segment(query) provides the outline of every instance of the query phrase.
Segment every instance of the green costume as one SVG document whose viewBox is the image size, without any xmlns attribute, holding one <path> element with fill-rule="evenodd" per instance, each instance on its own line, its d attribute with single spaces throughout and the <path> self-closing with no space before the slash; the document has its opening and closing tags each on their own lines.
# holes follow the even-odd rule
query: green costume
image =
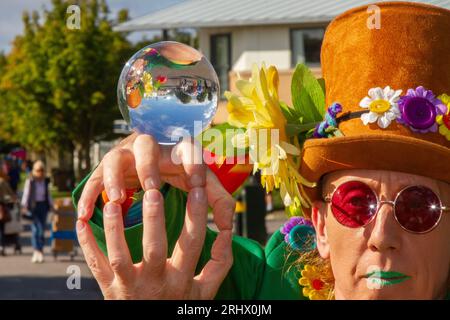
<svg viewBox="0 0 450 320">
<path fill-rule="evenodd" d="M 233 242 L 232 246 L 234 263 L 214 299 L 268 299 L 303 300 L 308 299 L 302 295 L 302 287 L 297 283 L 301 273 L 293 264 L 294 260 L 280 231 L 275 231 L 263 250 L 260 244 L 250 239 L 237 236 L 233 236 Z M 166 184 L 162 187 L 161 191 L 164 197 L 165 217 L 168 245 L 168 255 L 170 256 L 183 227 L 187 197 L 185 192 L 181 191 Z M 142 260 L 142 233 L 143 227 L 141 223 L 125 229 L 125 235 L 134 264 Z M 102 210 L 96 205 L 93 216 L 89 222 L 100 249 L 107 255 L 103 226 Z M 196 273 L 199 273 L 210 258 L 211 247 L 216 237 L 217 233 L 208 228 L 206 233 L 205 242 L 197 267 Z M 72 195 L 76 207 L 89 174 L 77 187 Z M 130 208 L 129 214 L 139 214 L 142 210 L 142 202 L 138 201 Z M 450 300 L 450 291 L 447 295 L 446 300 Z"/>
<path fill-rule="evenodd" d="M 278 230 L 271 237 L 264 249 L 256 241 L 234 235 L 232 244 L 234 263 L 216 295 L 216 299 L 305 299 L 301 293 L 301 286 L 297 283 L 300 276 L 298 269 L 292 266 L 293 259 L 286 259 L 290 253 L 284 241 L 284 236 Z M 187 199 L 186 193 L 168 185 L 164 185 L 161 190 L 164 197 L 165 215 L 168 245 L 168 254 L 170 257 L 184 224 L 185 208 Z M 125 229 L 125 235 L 133 262 L 139 262 L 142 258 L 142 235 L 143 225 L 141 223 Z M 106 255 L 106 248 L 103 227 L 103 219 L 101 209 L 96 205 L 90 225 L 100 248 Z M 196 272 L 198 273 L 210 259 L 211 248 L 217 233 L 207 228 L 204 246 L 198 263 Z M 73 193 L 73 200 L 76 207 L 88 175 L 77 187 Z M 133 204 L 128 214 L 134 214 L 142 211 L 142 201 Z"/>
</svg>

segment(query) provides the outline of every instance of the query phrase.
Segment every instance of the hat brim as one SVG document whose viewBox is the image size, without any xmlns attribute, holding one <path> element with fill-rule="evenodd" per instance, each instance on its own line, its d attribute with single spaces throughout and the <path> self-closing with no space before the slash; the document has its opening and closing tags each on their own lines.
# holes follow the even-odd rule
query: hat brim
<svg viewBox="0 0 450 320">
<path fill-rule="evenodd" d="M 408 173 L 423 176 L 450 183 L 450 149 L 434 143 L 409 137 L 382 133 L 384 134 L 368 134 L 345 137 L 339 137 L 323 139 L 310 139 L 305 142 L 302 153 L 302 159 L 300 167 L 300 173 L 303 177 L 312 182 L 319 182 L 320 178 L 326 174 L 339 170 L 352 169 L 385 170 Z M 321 199 L 321 187 L 311 188 L 304 187 L 305 191 L 312 201 Z"/>
</svg>

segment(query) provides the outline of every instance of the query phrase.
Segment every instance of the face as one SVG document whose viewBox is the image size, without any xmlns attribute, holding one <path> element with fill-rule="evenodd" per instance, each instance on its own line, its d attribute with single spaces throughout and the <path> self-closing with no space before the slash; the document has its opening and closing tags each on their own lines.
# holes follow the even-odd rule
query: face
<svg viewBox="0 0 450 320">
<path fill-rule="evenodd" d="M 448 289 L 450 269 L 450 212 L 444 211 L 438 226 L 431 231 L 423 234 L 415 234 L 404 230 L 394 217 L 393 205 L 383 203 L 374 218 L 365 226 L 353 228 L 344 226 L 337 221 L 332 212 L 330 202 L 315 201 L 312 213 L 312 218 L 317 234 L 317 246 L 321 257 L 330 260 L 335 280 L 335 299 L 435 299 L 444 298 Z M 417 185 L 426 186 L 435 192 L 441 200 L 443 206 L 450 207 L 450 185 L 433 179 L 415 175 L 389 171 L 367 170 L 344 170 L 331 173 L 324 177 L 323 186 L 324 198 L 331 195 L 338 186 L 347 181 L 362 181 L 372 188 L 380 201 L 394 201 L 398 192 L 408 186 Z"/>
<path fill-rule="evenodd" d="M 38 168 L 34 170 L 33 171 L 33 176 L 36 178 L 40 179 L 44 177 L 45 175 L 45 170 L 42 168 Z"/>
</svg>

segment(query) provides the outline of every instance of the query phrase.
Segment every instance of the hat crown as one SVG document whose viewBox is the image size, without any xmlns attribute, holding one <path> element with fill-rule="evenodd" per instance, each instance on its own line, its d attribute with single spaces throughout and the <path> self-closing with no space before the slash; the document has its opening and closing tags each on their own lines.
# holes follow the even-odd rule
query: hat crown
<svg viewBox="0 0 450 320">
<path fill-rule="evenodd" d="M 445 93 L 450 95 L 450 10 L 423 4 L 404 2 L 383 2 L 350 10 L 335 19 L 327 28 L 322 47 L 322 68 L 327 90 L 327 105 L 337 102 L 341 104 L 344 112 L 356 112 L 366 110 L 359 105 L 362 99 L 369 96 L 369 90 L 377 87 L 383 89 L 389 86 L 393 91 L 402 89 L 402 95 L 406 95 L 409 89 L 415 89 L 421 86 L 438 96 Z M 394 120 L 384 129 L 380 128 L 376 122 L 365 125 L 361 119 L 357 117 L 340 123 L 339 128 L 345 136 L 368 134 L 392 134 L 411 137 L 432 142 L 450 148 L 450 141 L 437 132 L 429 133 L 416 132 Z M 372 104 L 370 110 L 386 111 L 388 107 L 381 100 Z M 426 103 L 418 103 L 417 108 L 426 107 Z"/>
</svg>

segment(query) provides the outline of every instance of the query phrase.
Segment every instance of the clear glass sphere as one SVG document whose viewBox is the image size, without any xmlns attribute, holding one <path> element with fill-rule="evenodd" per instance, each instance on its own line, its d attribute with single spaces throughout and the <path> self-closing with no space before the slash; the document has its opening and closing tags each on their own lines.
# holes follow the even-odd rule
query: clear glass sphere
<svg viewBox="0 0 450 320">
<path fill-rule="evenodd" d="M 173 145 L 184 136 L 194 136 L 200 134 L 211 122 L 216 112 L 219 98 L 219 84 L 217 76 L 210 62 L 199 52 L 193 48 L 181 43 L 170 41 L 163 41 L 148 46 L 135 53 L 122 70 L 118 85 L 118 102 L 120 110 L 124 118 L 131 128 L 139 133 L 150 134 L 161 144 Z"/>
</svg>

